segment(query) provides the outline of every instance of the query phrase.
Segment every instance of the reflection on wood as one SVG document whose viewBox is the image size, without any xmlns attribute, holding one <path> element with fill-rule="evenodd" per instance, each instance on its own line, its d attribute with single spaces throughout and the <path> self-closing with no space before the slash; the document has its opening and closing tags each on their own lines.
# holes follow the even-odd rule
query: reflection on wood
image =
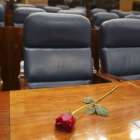
<svg viewBox="0 0 140 140">
<path fill-rule="evenodd" d="M 9 118 L 10 120 L 9 115 L 9 92 L 0 92 L 0 140 L 9 140 L 10 136 L 10 132 L 8 131 L 10 131 L 9 127 L 10 129 Z"/>
<path fill-rule="evenodd" d="M 139 120 L 140 101 L 140 89 L 126 82 L 117 82 L 105 84 L 99 84 L 80 86 L 53 88 L 33 90 L 29 90 L 13 91 L 10 94 L 10 110 L 11 122 L 10 120 L 11 128 L 11 140 L 34 139 L 42 139 L 63 140 L 67 140 L 71 139 L 76 140 L 82 140 L 91 139 L 98 140 L 104 136 L 107 140 L 114 140 L 116 139 L 121 140 L 122 138 L 126 140 L 131 139 L 130 135 L 133 130 L 138 129 L 132 122 L 138 120 Z M 54 126 L 56 118 L 60 115 L 64 113 L 62 109 L 69 110 L 73 111 L 80 107 L 84 105 L 83 100 L 86 97 L 90 96 L 97 99 L 118 85 L 120 86 L 115 91 L 101 101 L 99 104 L 105 106 L 109 109 L 110 117 L 101 117 L 96 114 L 88 115 L 86 113 L 86 109 L 81 110 L 75 114 L 81 119 L 76 120 L 76 124 L 72 133 L 61 132 L 56 130 Z M 135 84 L 140 85 L 140 81 L 131 81 Z"/>
</svg>

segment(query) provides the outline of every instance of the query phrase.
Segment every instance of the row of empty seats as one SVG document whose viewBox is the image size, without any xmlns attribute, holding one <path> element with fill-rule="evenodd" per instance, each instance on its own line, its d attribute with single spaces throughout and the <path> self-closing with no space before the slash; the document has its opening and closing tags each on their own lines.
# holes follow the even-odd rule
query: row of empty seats
<svg viewBox="0 0 140 140">
<path fill-rule="evenodd" d="M 114 9 L 109 12 L 108 12 L 104 9 L 98 8 L 96 8 L 92 10 L 91 9 L 90 16 L 93 20 L 93 25 L 92 23 L 93 28 L 98 29 L 99 29 L 101 24 L 105 21 L 113 19 L 125 18 L 129 18 L 140 19 L 140 13 L 137 11 L 126 12 L 122 12 L 121 10 Z"/>
<path fill-rule="evenodd" d="M 120 18 L 124 18 L 125 16 L 132 15 L 140 15 L 140 12 L 139 11 L 135 11 L 125 12 L 117 9 L 113 9 L 109 11 L 111 12 L 109 13 L 114 13 L 118 15 Z M 90 16 L 91 18 L 96 14 L 100 12 L 108 13 L 107 10 L 100 8 L 96 8 L 90 11 Z"/>
<path fill-rule="evenodd" d="M 54 7 L 43 4 L 39 4 L 35 5 L 27 4 L 15 3 L 14 5 L 13 3 L 14 14 L 14 18 L 13 20 L 14 26 L 21 26 L 22 28 L 25 18 L 30 14 L 36 12 L 43 12 L 56 13 L 71 14 L 75 14 L 85 16 L 87 15 L 87 8 L 85 7 L 78 6 L 74 8 L 69 8 L 68 6 L 64 5 L 58 5 Z M 123 12 L 120 10 L 118 10 L 114 9 L 109 12 L 108 12 L 104 9 L 98 8 L 94 8 L 96 9 L 91 10 L 90 14 L 90 18 L 92 18 L 92 27 L 96 29 L 99 29 L 101 24 L 105 21 L 112 19 L 121 18 L 125 16 L 125 18 L 131 18 L 140 19 L 140 16 L 138 11 L 124 12 Z M 0 19 L 0 26 L 4 26 L 5 24 L 5 12 L 6 6 L 2 6 L 5 8 L 0 7 L 0 11 L 2 14 L 0 15 L 2 15 Z M 3 3 L 0 4 L 4 5 Z"/>
<path fill-rule="evenodd" d="M 50 6 L 41 4 L 38 4 L 34 6 L 34 5 L 27 4 L 23 4 L 17 3 L 13 5 L 14 13 L 14 26 L 23 26 L 24 20 L 29 14 L 36 12 L 43 12 L 56 13 L 71 14 L 75 14 L 85 16 L 87 15 L 87 8 L 78 6 L 74 8 L 69 9 L 69 7 L 65 5 L 58 5 L 55 7 Z"/>
<path fill-rule="evenodd" d="M 25 74 L 28 85 L 31 88 L 42 88 L 55 87 L 77 85 L 82 85 L 89 84 L 93 83 L 93 75 L 97 76 L 93 72 L 93 68 L 91 50 L 91 28 L 90 23 L 88 19 L 82 16 L 76 15 L 55 14 L 41 13 L 33 13 L 25 20 L 24 29 L 23 42 L 24 48 L 24 52 Z M 119 76 L 118 78 L 128 80 L 135 80 L 140 78 L 140 67 L 139 63 L 140 57 L 139 53 L 140 27 L 140 21 L 135 19 L 115 19 L 102 23 L 100 30 L 99 53 L 101 60 L 102 58 L 104 72 L 112 75 Z"/>
</svg>

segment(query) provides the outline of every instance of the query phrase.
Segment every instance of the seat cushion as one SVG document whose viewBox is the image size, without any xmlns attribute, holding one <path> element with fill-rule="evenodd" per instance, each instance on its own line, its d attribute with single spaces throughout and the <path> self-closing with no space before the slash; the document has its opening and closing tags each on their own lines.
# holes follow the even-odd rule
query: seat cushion
<svg viewBox="0 0 140 140">
<path fill-rule="evenodd" d="M 104 70 L 107 74 L 108 73 L 118 76 L 123 77 L 121 76 L 138 75 L 140 74 L 140 48 L 136 47 L 132 47 L 134 48 L 103 48 L 102 50 L 103 58 L 103 62 Z"/>
<path fill-rule="evenodd" d="M 43 83 L 39 85 L 42 86 L 45 82 L 46 87 L 52 87 L 56 84 L 60 86 L 78 85 L 79 83 L 83 84 L 87 84 L 92 83 L 92 57 L 90 48 L 85 48 L 81 49 L 77 48 L 71 49 L 62 49 L 64 48 L 58 49 L 46 49 L 42 48 L 36 49 L 28 48 L 24 48 L 25 69 L 25 73 L 27 78 L 27 82 L 31 85 L 34 83 Z M 59 85 L 58 81 L 59 82 L 61 83 Z"/>
</svg>

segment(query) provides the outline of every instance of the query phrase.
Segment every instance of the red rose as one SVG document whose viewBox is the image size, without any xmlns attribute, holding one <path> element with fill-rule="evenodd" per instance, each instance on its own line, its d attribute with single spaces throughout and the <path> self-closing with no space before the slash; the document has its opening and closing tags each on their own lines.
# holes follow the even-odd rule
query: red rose
<svg viewBox="0 0 140 140">
<path fill-rule="evenodd" d="M 72 115 L 68 113 L 65 113 L 61 115 L 56 119 L 55 127 L 57 127 L 55 128 L 62 131 L 71 132 L 73 128 L 75 123 L 75 119 Z"/>
</svg>

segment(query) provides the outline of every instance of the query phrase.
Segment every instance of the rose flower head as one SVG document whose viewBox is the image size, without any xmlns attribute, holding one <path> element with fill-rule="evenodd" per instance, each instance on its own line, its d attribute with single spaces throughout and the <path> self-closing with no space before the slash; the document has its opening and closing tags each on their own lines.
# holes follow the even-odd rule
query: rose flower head
<svg viewBox="0 0 140 140">
<path fill-rule="evenodd" d="M 56 119 L 55 127 L 57 127 L 55 128 L 62 131 L 71 132 L 73 128 L 75 123 L 75 119 L 73 115 L 72 117 L 72 115 L 68 113 L 65 113 L 61 115 Z"/>
</svg>

